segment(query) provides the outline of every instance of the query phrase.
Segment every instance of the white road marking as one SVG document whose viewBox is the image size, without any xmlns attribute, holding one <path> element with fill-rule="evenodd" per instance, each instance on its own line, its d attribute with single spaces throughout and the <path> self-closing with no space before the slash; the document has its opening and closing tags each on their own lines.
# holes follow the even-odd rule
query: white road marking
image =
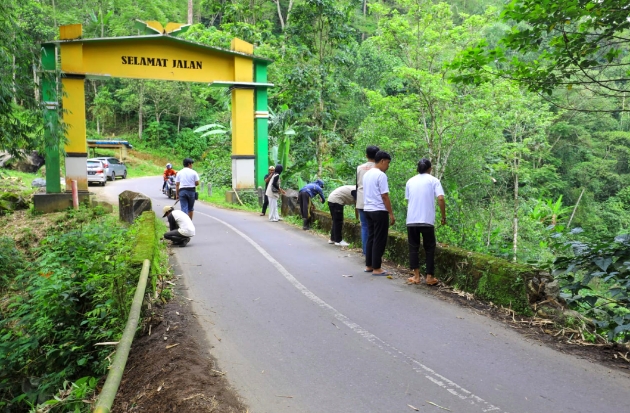
<svg viewBox="0 0 630 413">
<path fill-rule="evenodd" d="M 221 223 L 243 238 L 257 250 L 297 289 L 304 295 L 319 306 L 331 312 L 334 317 L 356 333 L 381 349 L 393 357 L 399 357 L 407 363 L 411 365 L 414 371 L 424 375 L 429 380 L 435 384 L 461 399 L 469 402 L 474 405 L 478 405 L 482 412 L 487 412 L 508 413 L 493 405 L 479 397 L 438 373 L 429 367 L 379 338 L 352 321 L 333 307 L 321 299 L 313 293 L 301 283 L 263 248 L 251 238 L 230 224 L 220 219 L 201 212 L 195 211 L 198 214 L 206 216 L 215 220 Z"/>
</svg>

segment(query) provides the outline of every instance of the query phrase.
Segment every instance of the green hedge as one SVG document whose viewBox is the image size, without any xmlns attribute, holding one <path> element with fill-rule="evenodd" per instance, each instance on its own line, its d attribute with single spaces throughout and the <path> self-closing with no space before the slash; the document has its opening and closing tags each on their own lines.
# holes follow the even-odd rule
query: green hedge
<svg viewBox="0 0 630 413">
<path fill-rule="evenodd" d="M 510 308 L 519 313 L 528 315 L 532 313 L 526 290 L 526 281 L 538 275 L 538 271 L 533 268 L 483 254 L 471 252 L 453 246 L 437 246 L 435 255 L 436 277 L 446 284 L 467 292 L 473 293 L 477 298 Z M 409 261 L 407 235 L 390 231 L 385 254 L 386 258 L 400 265 L 409 266 Z M 343 236 L 345 240 L 361 245 L 360 224 L 356 221 L 344 221 Z M 314 219 L 322 230 L 330 231 L 332 223 L 330 214 L 322 211 L 314 211 Z M 424 252 L 421 248 L 421 260 L 424 260 Z"/>
</svg>

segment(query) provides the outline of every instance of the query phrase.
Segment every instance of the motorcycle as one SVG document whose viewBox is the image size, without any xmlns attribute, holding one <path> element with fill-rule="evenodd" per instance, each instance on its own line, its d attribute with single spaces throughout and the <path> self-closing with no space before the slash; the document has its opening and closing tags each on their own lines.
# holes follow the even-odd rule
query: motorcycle
<svg viewBox="0 0 630 413">
<path fill-rule="evenodd" d="M 172 198 L 174 199 L 176 194 L 176 188 L 175 177 L 173 176 L 169 176 L 166 182 L 164 193 L 168 196 L 169 199 Z"/>
</svg>

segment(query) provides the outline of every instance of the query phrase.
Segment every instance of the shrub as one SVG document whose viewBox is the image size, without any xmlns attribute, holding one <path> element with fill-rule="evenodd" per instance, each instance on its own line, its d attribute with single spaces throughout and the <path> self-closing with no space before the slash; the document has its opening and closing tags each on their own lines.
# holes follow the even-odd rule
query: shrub
<svg viewBox="0 0 630 413">
<path fill-rule="evenodd" d="M 69 232 L 54 231 L 40 242 L 35 261 L 30 265 L 15 269 L 14 287 L 21 292 L 10 296 L 9 305 L 0 309 L 0 406 L 34 404 L 45 399 L 61 388 L 64 382 L 85 376 L 100 375 L 106 372 L 108 363 L 106 356 L 112 352 L 110 348 L 94 347 L 95 342 L 116 341 L 121 334 L 139 274 L 129 266 L 130 246 L 135 243 L 130 239 L 136 231 L 121 226 L 113 216 L 100 216 L 94 211 L 83 212 L 67 212 Z"/>
</svg>

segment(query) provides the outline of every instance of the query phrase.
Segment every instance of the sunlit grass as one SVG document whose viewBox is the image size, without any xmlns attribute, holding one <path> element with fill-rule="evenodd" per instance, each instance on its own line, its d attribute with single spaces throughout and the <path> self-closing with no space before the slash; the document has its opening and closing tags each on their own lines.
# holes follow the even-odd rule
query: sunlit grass
<svg viewBox="0 0 630 413">
<path fill-rule="evenodd" d="M 5 169 L 0 169 L 0 176 L 5 177 L 9 177 L 20 178 L 24 185 L 30 188 L 33 180 L 39 178 L 43 177 L 43 175 L 39 173 L 34 173 L 22 172 L 13 170 Z"/>
<path fill-rule="evenodd" d="M 123 161 L 127 167 L 128 174 L 128 178 L 152 176 L 158 176 L 162 175 L 167 161 L 162 164 L 163 158 L 131 149 L 127 151 L 127 154 Z M 103 156 L 120 158 L 120 152 L 117 150 L 96 148 L 95 153 L 90 152 L 90 157 L 103 157 Z"/>
<path fill-rule="evenodd" d="M 210 204 L 224 208 L 231 209 L 249 211 L 258 211 L 261 209 L 250 204 L 245 203 L 242 205 L 239 203 L 231 203 L 226 200 L 226 192 L 230 191 L 230 188 L 212 188 L 212 194 L 208 195 L 207 186 L 200 188 L 199 193 L 199 199 Z"/>
</svg>

